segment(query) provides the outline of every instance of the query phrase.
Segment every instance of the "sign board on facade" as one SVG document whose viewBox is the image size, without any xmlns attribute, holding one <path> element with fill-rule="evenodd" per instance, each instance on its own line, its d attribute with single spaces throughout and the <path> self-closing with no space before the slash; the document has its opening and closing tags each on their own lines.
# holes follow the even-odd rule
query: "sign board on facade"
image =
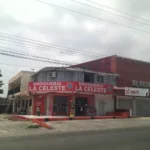
<svg viewBox="0 0 150 150">
<path fill-rule="evenodd" d="M 97 84 L 89 83 L 73 82 L 30 82 L 29 85 L 29 89 L 28 89 L 31 94 L 45 93 L 54 92 L 83 92 L 96 93 L 109 94 L 113 94 L 113 87 L 112 85 L 104 84 Z"/>
<path fill-rule="evenodd" d="M 150 93 L 150 90 L 149 89 L 135 88 L 131 88 L 125 87 L 125 95 L 131 96 L 135 96 L 148 97 Z"/>
</svg>

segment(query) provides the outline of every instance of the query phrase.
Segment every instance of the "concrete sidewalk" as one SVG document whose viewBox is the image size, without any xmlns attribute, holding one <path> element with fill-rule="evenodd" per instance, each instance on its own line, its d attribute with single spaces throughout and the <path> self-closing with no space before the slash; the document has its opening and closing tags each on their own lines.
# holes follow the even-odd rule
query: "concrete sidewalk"
<svg viewBox="0 0 150 150">
<path fill-rule="evenodd" d="M 128 118 L 128 116 L 76 116 L 72 117 L 66 116 L 42 116 L 26 115 L 12 115 L 11 118 L 17 120 L 17 119 L 20 120 L 30 120 L 34 121 L 32 120 L 47 121 L 60 121 L 75 120 L 84 120 L 99 119 L 117 119 L 115 118 L 121 119 Z"/>
<path fill-rule="evenodd" d="M 52 129 L 39 128 L 33 129 L 28 129 L 27 127 L 33 123 L 30 121 L 15 121 L 4 119 L 0 120 L 0 137 L 10 137 L 19 136 L 38 135 L 45 134 L 64 133 L 71 132 L 90 131 L 106 130 L 121 129 L 126 129 L 140 127 L 149 127 L 150 125 L 150 118 L 136 118 L 132 119 L 116 119 L 98 120 L 81 120 L 63 121 L 58 121 L 46 122 L 49 124 L 54 128 Z"/>
</svg>

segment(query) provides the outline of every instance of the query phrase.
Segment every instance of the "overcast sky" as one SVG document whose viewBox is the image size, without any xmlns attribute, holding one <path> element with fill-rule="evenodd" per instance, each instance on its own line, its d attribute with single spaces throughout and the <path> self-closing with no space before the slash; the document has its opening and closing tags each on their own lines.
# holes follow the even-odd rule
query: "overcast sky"
<svg viewBox="0 0 150 150">
<path fill-rule="evenodd" d="M 35 0 L 0 0 L 0 33 L 4 33 L 28 38 L 44 42 L 61 45 L 67 47 L 78 49 L 81 51 L 86 51 L 94 53 L 99 57 L 117 54 L 118 55 L 149 61 L 150 51 L 150 41 L 149 43 L 150 35 L 150 1 L 148 0 L 94 0 L 96 2 L 104 5 L 145 19 L 149 21 L 146 21 L 131 17 L 109 9 L 95 5 L 84 0 L 76 0 L 101 9 L 108 11 L 112 13 L 108 13 L 84 6 L 80 4 L 73 2 L 70 0 L 40 0 L 50 3 L 84 13 L 91 16 L 101 18 L 110 21 L 116 22 L 120 24 L 143 30 L 147 31 L 147 33 L 131 29 L 121 26 L 104 21 L 84 16 L 54 7 L 38 2 Z M 58 52 L 57 49 L 47 49 L 46 51 L 37 47 L 29 47 L 27 43 L 20 45 L 9 43 L 6 39 L 3 42 L 0 35 L 0 46 L 13 49 L 12 51 L 17 51 L 30 53 L 49 58 L 76 63 L 83 62 L 94 57 L 88 58 L 82 54 L 68 54 L 65 52 Z M 7 92 L 7 86 L 8 80 L 21 70 L 29 70 L 33 69 L 37 70 L 45 66 L 50 66 L 51 64 L 27 60 L 21 59 L 0 55 L 0 69 L 2 70 L 3 78 L 5 84 L 4 88 L 6 92 L 1 96 L 6 96 Z M 128 17 L 130 20 L 113 15 L 113 13 Z M 149 25 L 141 24 L 133 21 L 136 20 Z"/>
</svg>

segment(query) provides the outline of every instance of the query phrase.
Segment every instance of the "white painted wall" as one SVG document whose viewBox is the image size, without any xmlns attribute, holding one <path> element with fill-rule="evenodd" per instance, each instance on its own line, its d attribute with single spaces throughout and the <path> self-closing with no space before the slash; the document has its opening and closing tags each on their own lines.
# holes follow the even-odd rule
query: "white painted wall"
<svg viewBox="0 0 150 150">
<path fill-rule="evenodd" d="M 25 72 L 21 72 L 21 82 L 20 93 L 23 94 L 28 94 L 28 83 L 32 81 L 31 74 L 32 76 L 33 72 L 27 72 L 23 71 Z"/>
<path fill-rule="evenodd" d="M 95 106 L 97 111 L 97 115 L 99 116 L 107 114 L 105 113 L 107 112 L 114 112 L 114 100 L 112 96 L 113 95 L 108 95 L 96 94 L 95 97 Z"/>
<path fill-rule="evenodd" d="M 124 96 L 117 96 L 117 108 L 120 109 L 131 109 L 132 113 L 132 116 L 150 116 L 150 99 L 148 98 L 140 97 Z"/>
</svg>

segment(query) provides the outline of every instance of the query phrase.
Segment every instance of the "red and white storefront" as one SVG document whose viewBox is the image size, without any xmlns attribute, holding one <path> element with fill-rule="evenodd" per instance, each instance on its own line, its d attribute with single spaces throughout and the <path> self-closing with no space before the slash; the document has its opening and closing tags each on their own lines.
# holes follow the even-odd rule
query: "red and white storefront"
<svg viewBox="0 0 150 150">
<path fill-rule="evenodd" d="M 36 110 L 39 106 L 41 115 L 46 115 L 50 116 L 55 115 L 64 115 L 68 116 L 73 115 L 71 116 L 78 115 L 89 115 L 85 113 L 81 114 L 80 113 L 79 108 L 82 104 L 82 106 L 87 106 L 91 108 L 97 108 L 95 109 L 99 111 L 100 114 L 99 107 L 100 101 L 106 99 L 104 98 L 112 99 L 113 91 L 113 87 L 112 85 L 104 84 L 81 83 L 82 82 L 30 82 L 29 85 L 29 92 L 31 96 L 32 94 L 32 114 L 36 116 Z"/>
<path fill-rule="evenodd" d="M 140 88 L 124 87 L 120 88 L 122 87 L 114 87 L 114 92 L 117 96 L 116 97 L 116 109 L 126 109 L 130 110 L 131 116 L 150 116 L 150 90 L 148 89 Z"/>
</svg>

